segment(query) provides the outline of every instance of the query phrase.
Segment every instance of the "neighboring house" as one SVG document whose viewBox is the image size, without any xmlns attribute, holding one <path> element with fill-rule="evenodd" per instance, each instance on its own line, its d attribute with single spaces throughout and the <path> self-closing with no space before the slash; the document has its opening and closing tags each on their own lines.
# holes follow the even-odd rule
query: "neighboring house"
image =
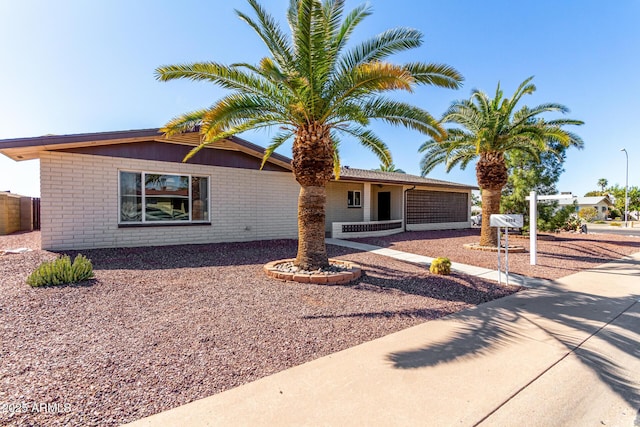
<svg viewBox="0 0 640 427">
<path fill-rule="evenodd" d="M 603 220 L 607 218 L 609 209 L 614 207 L 614 203 L 606 196 L 579 197 L 575 197 L 571 199 L 559 199 L 559 207 L 576 205 L 576 213 L 585 208 L 591 207 L 596 209 L 597 213 L 597 220 Z"/>
<path fill-rule="evenodd" d="M 55 250 L 260 240 L 297 237 L 297 201 L 299 186 L 292 173 L 289 158 L 274 153 L 260 171 L 264 148 L 236 137 L 217 142 L 202 150 L 186 163 L 181 162 L 186 153 L 200 142 L 200 134 L 193 132 L 166 138 L 156 129 L 138 130 L 0 140 L 0 153 L 15 160 L 40 159 L 41 187 L 41 226 L 42 248 Z M 358 237 L 416 230 L 469 227 L 471 192 L 475 187 L 403 174 L 343 168 L 341 178 L 327 185 L 327 232 L 335 237 Z"/>
</svg>

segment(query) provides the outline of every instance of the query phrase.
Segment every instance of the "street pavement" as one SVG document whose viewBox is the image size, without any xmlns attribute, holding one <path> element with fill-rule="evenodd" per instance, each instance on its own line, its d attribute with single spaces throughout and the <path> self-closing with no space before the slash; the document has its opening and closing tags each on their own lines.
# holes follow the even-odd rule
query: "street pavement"
<svg viewBox="0 0 640 427">
<path fill-rule="evenodd" d="M 622 226 L 619 227 L 615 226 L 610 226 L 609 223 L 605 224 L 597 224 L 591 223 L 587 224 L 588 233 L 607 234 L 612 234 L 616 235 L 629 236 L 640 237 L 640 222 L 628 222 L 628 227 L 624 228 L 624 222 L 622 222 Z"/>
</svg>

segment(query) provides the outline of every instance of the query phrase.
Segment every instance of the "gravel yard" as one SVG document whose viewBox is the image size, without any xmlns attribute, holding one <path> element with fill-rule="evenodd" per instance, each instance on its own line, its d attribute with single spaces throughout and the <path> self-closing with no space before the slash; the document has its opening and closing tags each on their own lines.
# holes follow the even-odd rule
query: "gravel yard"
<svg viewBox="0 0 640 427">
<path fill-rule="evenodd" d="M 458 275 L 444 277 L 432 275 L 425 269 L 376 255 L 330 246 L 330 256 L 361 263 L 365 273 L 357 282 L 346 286 L 329 286 L 282 282 L 267 278 L 261 269 L 265 262 L 295 256 L 296 242 L 288 240 L 261 242 L 81 251 L 94 262 L 95 279 L 79 285 L 33 289 L 24 283 L 25 278 L 41 261 L 54 258 L 56 254 L 40 250 L 21 254 L 0 256 L 0 329 L 0 425 L 118 425 L 202 398 L 314 359 L 465 308 L 516 292 L 516 287 L 499 288 L 496 283 Z M 39 232 L 0 237 L 0 248 L 39 247 Z M 451 249 L 452 260 L 470 262 L 452 256 L 462 251 L 457 247 Z M 447 255 L 440 244 L 436 255 Z"/>
<path fill-rule="evenodd" d="M 640 251 L 640 237 L 627 237 L 608 234 L 590 234 L 561 233 L 541 235 L 537 242 L 537 265 L 530 266 L 529 239 L 510 235 L 509 244 L 526 247 L 526 253 L 509 253 L 509 271 L 531 277 L 555 279 L 614 260 Z M 466 249 L 462 246 L 467 243 L 479 243 L 480 229 L 466 229 L 461 230 L 430 231 L 402 233 L 386 237 L 359 239 L 353 240 L 365 243 L 435 258 L 441 256 L 448 257 L 454 262 L 489 268 L 497 268 L 497 253 Z"/>
</svg>

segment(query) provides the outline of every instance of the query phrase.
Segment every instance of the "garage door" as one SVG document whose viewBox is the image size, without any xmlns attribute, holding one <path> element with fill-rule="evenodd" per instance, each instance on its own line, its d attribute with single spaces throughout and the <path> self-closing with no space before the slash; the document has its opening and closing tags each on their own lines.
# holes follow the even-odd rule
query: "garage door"
<svg viewBox="0 0 640 427">
<path fill-rule="evenodd" d="M 468 221 L 468 194 L 466 193 L 414 190 L 407 192 L 407 224 L 428 224 L 439 223 L 462 222 Z"/>
</svg>

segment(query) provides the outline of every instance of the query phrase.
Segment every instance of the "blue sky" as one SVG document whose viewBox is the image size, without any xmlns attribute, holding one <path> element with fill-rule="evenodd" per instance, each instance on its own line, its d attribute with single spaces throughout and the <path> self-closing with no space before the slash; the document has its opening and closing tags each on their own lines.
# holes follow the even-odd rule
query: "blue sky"
<svg viewBox="0 0 640 427">
<path fill-rule="evenodd" d="M 246 1 L 72 0 L 0 0 L 0 139 L 56 134 L 65 134 L 159 127 L 180 113 L 208 106 L 226 92 L 211 84 L 180 81 L 161 83 L 154 80 L 153 71 L 159 65 L 206 60 L 256 63 L 266 52 L 254 32 L 235 16 L 234 9 L 250 12 Z M 570 149 L 558 189 L 580 195 L 595 188 L 599 177 L 624 186 L 625 178 L 625 157 L 619 148 L 626 147 L 629 153 L 629 185 L 640 185 L 640 134 L 634 129 L 639 120 L 640 82 L 640 0 L 607 2 L 591 0 L 486 1 L 464 0 L 370 0 L 375 13 L 361 24 L 353 40 L 368 37 L 391 27 L 404 26 L 420 29 L 426 41 L 422 47 L 395 59 L 399 62 L 416 60 L 445 63 L 458 69 L 465 77 L 464 87 L 456 91 L 426 86 L 400 98 L 425 108 L 438 118 L 453 100 L 467 98 L 474 87 L 492 95 L 499 80 L 508 96 L 528 76 L 535 75 L 536 93 L 523 99 L 528 106 L 546 102 L 559 102 L 571 108 L 569 117 L 586 121 L 584 126 L 573 129 L 585 140 L 585 150 Z M 420 155 L 416 151 L 425 138 L 418 133 L 376 123 L 374 130 L 389 144 L 397 167 L 418 175 Z M 16 162 L 0 155 L 0 189 L 28 195 L 39 195 L 38 161 Z M 354 142 L 344 141 L 341 153 L 343 164 L 361 168 L 376 168 L 379 164 L 374 156 Z M 470 165 L 464 172 L 456 168 L 448 175 L 441 166 L 428 176 L 475 185 L 475 165 Z M 283 18 L 288 0 L 261 0 L 277 18 Z M 271 133 L 263 132 L 242 135 L 260 146 L 269 144 Z M 362 2 L 347 0 L 348 10 Z M 290 145 L 279 151 L 290 157 Z"/>
</svg>

